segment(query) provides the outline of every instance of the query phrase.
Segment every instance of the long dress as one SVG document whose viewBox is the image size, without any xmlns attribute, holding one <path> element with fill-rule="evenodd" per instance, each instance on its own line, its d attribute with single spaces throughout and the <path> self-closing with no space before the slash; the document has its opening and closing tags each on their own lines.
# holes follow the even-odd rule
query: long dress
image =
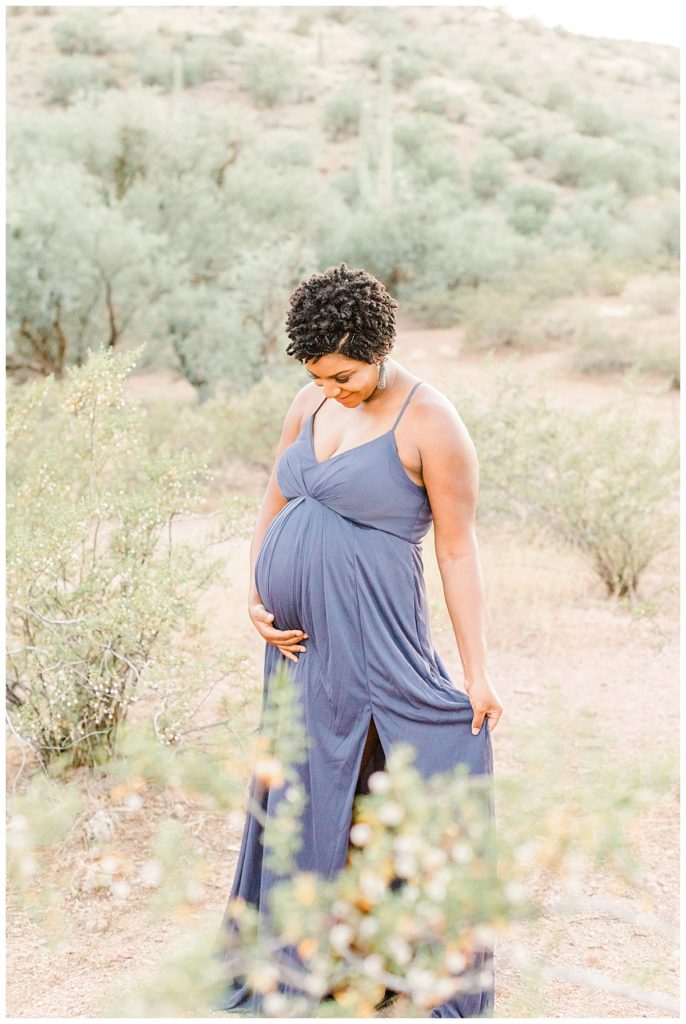
<svg viewBox="0 0 686 1024">
<path fill-rule="evenodd" d="M 296 858 L 297 870 L 314 871 L 329 879 L 346 865 L 354 798 L 366 790 L 368 775 L 384 767 L 386 755 L 396 741 L 411 742 L 417 751 L 415 766 L 424 778 L 467 763 L 469 774 L 493 775 L 492 746 L 487 717 L 477 735 L 471 733 L 473 710 L 468 695 L 455 687 L 431 639 L 421 544 L 433 520 L 426 489 L 410 479 L 399 457 L 394 431 L 421 379 L 410 390 L 390 431 L 320 462 L 316 457 L 313 436 L 316 410 L 304 422 L 295 441 L 282 452 L 277 467 L 277 482 L 287 502 L 268 527 L 254 567 L 257 590 L 278 629 L 302 629 L 308 636 L 296 662 L 289 661 L 273 644 L 265 643 L 264 675 L 265 701 L 269 678 L 282 661 L 292 667 L 307 734 L 307 762 L 297 767 L 308 798 L 302 819 L 302 848 Z M 240 896 L 266 913 L 268 891 L 278 878 L 263 862 L 262 825 L 248 812 L 229 902 L 219 931 L 222 937 L 237 927 L 229 914 L 230 901 Z M 494 991 L 492 979 L 480 992 L 458 995 L 430 1010 L 430 1017 L 492 1016 Z M 261 1014 L 262 997 L 238 979 L 232 979 L 216 1008 Z M 272 813 L 270 792 L 252 775 L 249 792 L 268 816 Z M 494 953 L 487 945 L 477 952 L 476 963 L 492 978 Z"/>
</svg>

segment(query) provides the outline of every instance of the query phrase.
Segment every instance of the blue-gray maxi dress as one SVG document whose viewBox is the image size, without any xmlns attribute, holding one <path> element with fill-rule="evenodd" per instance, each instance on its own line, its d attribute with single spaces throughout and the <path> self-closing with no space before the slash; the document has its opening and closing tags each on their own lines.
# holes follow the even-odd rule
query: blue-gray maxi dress
<svg viewBox="0 0 686 1024">
<path fill-rule="evenodd" d="M 295 441 L 282 452 L 277 468 L 277 483 L 287 503 L 268 526 L 255 566 L 255 582 L 262 601 L 279 629 L 303 629 L 308 635 L 297 663 L 286 659 L 275 646 L 265 643 L 264 708 L 269 677 L 284 660 L 293 669 L 308 741 L 308 761 L 298 769 L 308 798 L 302 821 L 303 845 L 296 861 L 298 870 L 316 871 L 329 879 L 346 865 L 354 797 L 367 791 L 366 779 L 385 765 L 385 756 L 396 741 L 411 742 L 417 751 L 415 765 L 424 777 L 467 763 L 470 774 L 493 775 L 492 746 L 487 717 L 477 735 L 471 734 L 472 706 L 468 696 L 454 685 L 431 639 L 421 545 L 433 519 L 426 490 L 408 477 L 395 444 L 395 429 L 420 380 L 409 391 L 391 430 L 363 444 L 318 462 L 313 439 L 315 412 L 306 419 Z M 229 901 L 240 895 L 266 913 L 269 888 L 279 879 L 263 864 L 262 825 L 248 813 Z M 431 1010 L 430 1017 L 493 1016 L 493 982 L 477 993 L 456 996 Z M 260 1014 L 262 996 L 234 978 L 216 1008 Z M 278 797 L 253 776 L 249 793 L 270 817 Z M 477 955 L 477 964 L 492 974 L 494 951 L 486 947 Z M 227 907 L 219 934 L 224 937 L 236 927 Z"/>
</svg>

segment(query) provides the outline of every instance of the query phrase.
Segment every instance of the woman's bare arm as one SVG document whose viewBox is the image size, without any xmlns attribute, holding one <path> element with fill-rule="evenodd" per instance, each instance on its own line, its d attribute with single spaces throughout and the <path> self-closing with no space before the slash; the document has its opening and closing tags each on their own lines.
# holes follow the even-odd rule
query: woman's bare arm
<svg viewBox="0 0 686 1024">
<path fill-rule="evenodd" d="M 433 514 L 435 548 L 446 601 L 465 675 L 465 686 L 475 709 L 473 728 L 478 732 L 487 713 L 491 732 L 502 712 L 502 706 L 489 680 L 486 663 L 487 651 L 485 632 L 484 586 L 479 554 L 475 522 L 479 485 L 479 470 L 476 450 L 465 425 L 450 402 L 441 395 L 437 400 L 423 406 L 417 422 L 423 477 Z"/>
</svg>

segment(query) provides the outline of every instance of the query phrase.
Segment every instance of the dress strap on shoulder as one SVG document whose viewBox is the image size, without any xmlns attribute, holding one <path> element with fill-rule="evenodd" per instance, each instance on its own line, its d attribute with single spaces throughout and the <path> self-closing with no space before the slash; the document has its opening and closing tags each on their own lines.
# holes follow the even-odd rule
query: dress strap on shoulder
<svg viewBox="0 0 686 1024">
<path fill-rule="evenodd" d="M 423 382 L 419 379 L 413 386 L 407 396 L 400 410 L 391 430 L 395 431 L 399 421 L 403 414 L 414 392 L 417 388 Z"/>
<path fill-rule="evenodd" d="M 326 396 L 319 405 L 310 415 L 312 419 L 327 400 Z"/>
</svg>

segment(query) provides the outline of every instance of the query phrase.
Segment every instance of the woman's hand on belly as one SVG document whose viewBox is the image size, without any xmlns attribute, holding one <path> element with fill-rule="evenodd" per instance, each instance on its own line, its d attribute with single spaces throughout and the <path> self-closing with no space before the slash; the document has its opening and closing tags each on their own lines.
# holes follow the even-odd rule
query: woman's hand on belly
<svg viewBox="0 0 686 1024">
<path fill-rule="evenodd" d="M 249 603 L 249 613 L 252 623 L 265 641 L 277 647 L 284 656 L 297 663 L 298 659 L 296 652 L 306 652 L 307 648 L 300 642 L 308 637 L 306 633 L 300 629 L 289 630 L 280 630 L 272 625 L 274 617 L 273 613 L 267 611 L 263 603 L 259 601 Z"/>
</svg>

